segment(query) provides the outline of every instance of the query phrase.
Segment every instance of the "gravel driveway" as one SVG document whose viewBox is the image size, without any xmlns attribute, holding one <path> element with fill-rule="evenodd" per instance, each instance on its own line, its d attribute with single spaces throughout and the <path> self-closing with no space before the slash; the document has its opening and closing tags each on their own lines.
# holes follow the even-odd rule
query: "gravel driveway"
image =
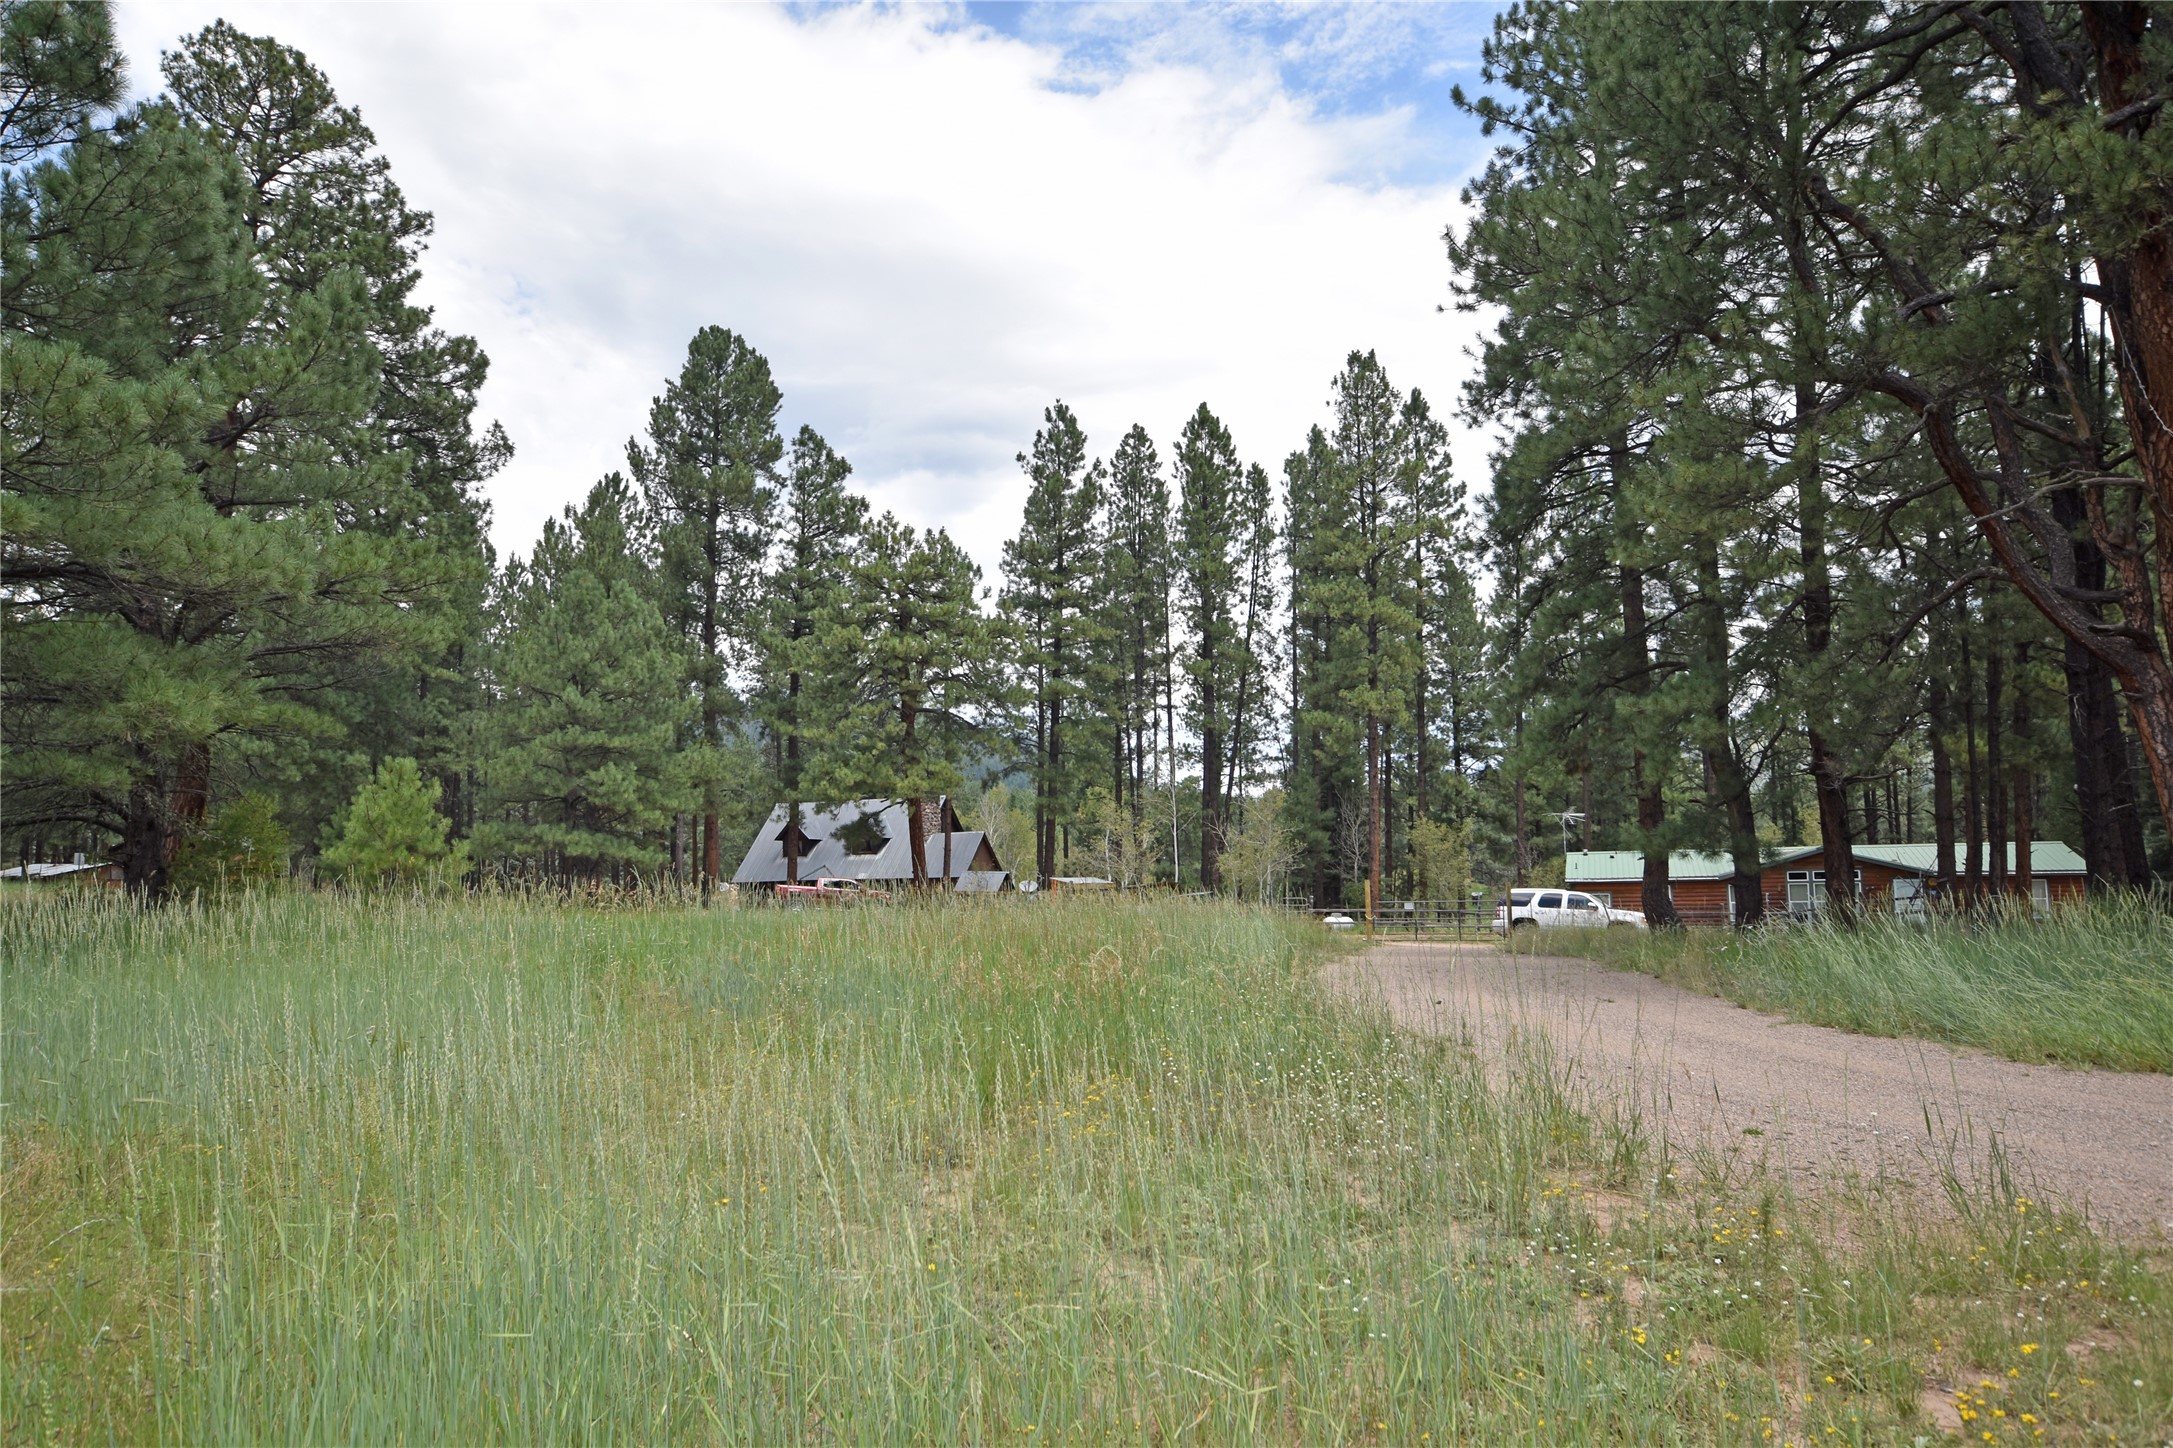
<svg viewBox="0 0 2173 1448">
<path fill-rule="evenodd" d="M 1675 1149 L 1765 1156 L 1809 1186 L 1848 1179 L 1905 1178 L 1936 1191 L 1950 1161 L 1968 1178 L 1982 1170 L 1995 1141 L 2019 1187 L 2028 1193 L 2086 1206 L 2094 1222 L 2129 1234 L 2173 1234 L 2173 1077 L 2021 1064 L 1935 1043 L 1867 1037 L 1767 1016 L 1635 973 L 1606 970 L 1568 959 L 1505 955 L 1492 945 L 1383 944 L 1331 966 L 1329 984 L 1350 996 L 1380 1000 L 1406 1030 L 1465 1036 L 1484 1052 L 1498 1055 L 1516 1032 L 1543 1031 L 1578 1085 L 1599 1101 L 1630 1099 L 1661 1123 Z"/>
</svg>

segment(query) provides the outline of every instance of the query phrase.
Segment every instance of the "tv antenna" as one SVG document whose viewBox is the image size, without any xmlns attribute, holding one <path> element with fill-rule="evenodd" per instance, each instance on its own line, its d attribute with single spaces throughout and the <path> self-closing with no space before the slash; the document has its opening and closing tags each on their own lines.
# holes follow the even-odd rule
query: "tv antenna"
<svg viewBox="0 0 2173 1448">
<path fill-rule="evenodd" d="M 1569 852 L 1569 835 L 1570 827 L 1573 823 L 1580 824 L 1585 821 L 1586 815 L 1583 811 L 1565 810 L 1565 811 L 1549 813 L 1546 817 L 1554 818 L 1559 822 L 1562 832 L 1563 851 L 1565 855 Z"/>
</svg>

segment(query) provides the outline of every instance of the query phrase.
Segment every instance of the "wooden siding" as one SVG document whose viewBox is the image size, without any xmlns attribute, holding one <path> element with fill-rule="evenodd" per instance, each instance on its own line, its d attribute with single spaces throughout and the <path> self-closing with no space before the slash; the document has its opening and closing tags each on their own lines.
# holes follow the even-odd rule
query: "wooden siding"
<svg viewBox="0 0 2173 1448">
<path fill-rule="evenodd" d="M 1723 924 L 1730 922 L 1729 881 L 1723 879 L 1696 879 L 1671 882 L 1671 895 L 1679 915 L 1688 923 Z M 1822 851 L 1764 868 L 1759 887 L 1768 915 L 1785 915 L 1788 911 L 1788 876 L 1791 871 L 1819 872 L 1824 869 Z M 1928 875 L 1861 858 L 1855 866 L 1861 875 L 1866 909 L 1890 910 L 1895 879 L 1930 879 Z M 1587 881 L 1566 887 L 1612 898 L 1615 908 L 1639 910 L 1643 880 Z M 2049 900 L 2055 904 L 2077 902 L 2085 897 L 2085 878 L 2078 873 L 2037 874 L 2033 877 L 2046 882 Z M 2020 894 L 2019 879 L 2009 876 L 2007 893 Z M 1822 892 L 1823 882 L 1815 882 Z"/>
<path fill-rule="evenodd" d="M 1671 887 L 1671 895 L 1677 912 L 1686 922 L 1724 924 L 1730 922 L 1730 881 L 1705 879 L 1676 882 Z"/>
</svg>

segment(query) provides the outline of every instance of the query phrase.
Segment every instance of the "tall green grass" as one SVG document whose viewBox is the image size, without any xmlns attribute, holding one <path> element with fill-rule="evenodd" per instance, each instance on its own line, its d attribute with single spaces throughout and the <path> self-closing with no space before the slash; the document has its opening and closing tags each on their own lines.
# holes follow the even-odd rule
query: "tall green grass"
<svg viewBox="0 0 2173 1448">
<path fill-rule="evenodd" d="M 510 899 L 421 903 L 278 895 L 155 913 L 52 895 L 6 908 L 0 1427 L 7 1441 L 1001 1440 L 1756 1441 L 1746 1424 L 1809 1425 L 1798 1365 L 1863 1335 L 1906 1364 L 1915 1280 L 1847 1289 L 1809 1237 L 1788 1247 L 1807 1300 L 1770 1261 L 1706 1267 L 1705 1216 L 1735 1197 L 1670 1196 L 1692 1170 L 1646 1156 L 1633 1124 L 1577 1108 L 1543 1060 L 1514 1065 L 1496 1085 L 1461 1049 L 1406 1038 L 1320 994 L 1313 934 L 1264 912 L 1173 903 L 962 902 L 813 912 L 571 909 Z M 2163 1313 L 2139 1259 L 2055 1235 L 1968 1281 L 1999 1343 L 2016 1270 L 2088 1276 Z M 1914 1404 L 1873 1384 L 1816 1399 L 1821 1422 L 1911 1422 Z M 2146 1394 L 2120 1388 L 2107 1422 L 2145 1422 Z M 1601 1190 L 1623 1219 L 1609 1235 L 1592 1214 Z"/>
<path fill-rule="evenodd" d="M 1877 917 L 1855 925 L 1785 924 L 1741 934 L 1713 929 L 1643 932 L 1549 932 L 1516 948 L 1579 955 L 1641 970 L 1760 1009 L 1867 1034 L 1920 1037 L 1977 1046 L 2011 1058 L 2154 1072 L 2173 1071 L 2173 915 L 2159 902 L 2131 896 L 2093 902 L 2036 920 L 2015 916 L 1909 922 Z"/>
</svg>

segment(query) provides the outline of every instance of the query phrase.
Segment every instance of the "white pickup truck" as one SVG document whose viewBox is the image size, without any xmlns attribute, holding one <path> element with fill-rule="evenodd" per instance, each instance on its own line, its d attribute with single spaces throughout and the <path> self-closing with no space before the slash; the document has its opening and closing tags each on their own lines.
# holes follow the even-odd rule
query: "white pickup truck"
<svg viewBox="0 0 2173 1448">
<path fill-rule="evenodd" d="M 1513 889 L 1504 905 L 1496 909 L 1495 932 L 1506 935 L 1519 930 L 1538 928 L 1606 928 L 1615 926 L 1644 929 L 1647 923 L 1641 912 L 1615 909 L 1592 895 L 1564 889 Z"/>
</svg>

